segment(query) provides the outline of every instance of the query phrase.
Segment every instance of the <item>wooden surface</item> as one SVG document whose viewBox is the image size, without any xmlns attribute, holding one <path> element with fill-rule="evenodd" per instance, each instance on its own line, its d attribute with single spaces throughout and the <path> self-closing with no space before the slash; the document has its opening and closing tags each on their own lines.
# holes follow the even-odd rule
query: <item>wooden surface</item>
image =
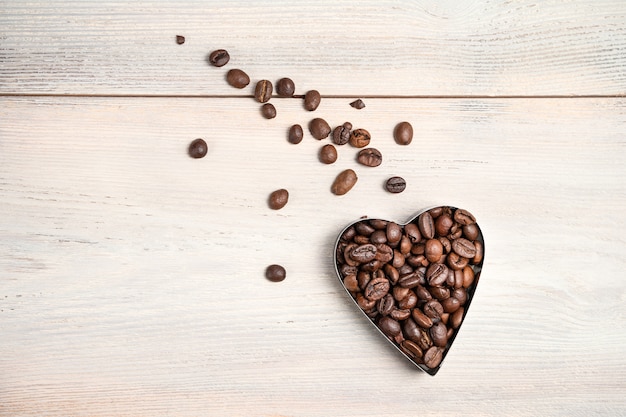
<svg viewBox="0 0 626 417">
<path fill-rule="evenodd" d="M 54 1 L 40 2 L 0 2 L 0 416 L 9 416 L 543 416 L 626 415 L 626 4 L 621 1 L 499 1 L 227 2 L 190 0 L 177 2 Z M 424 207 L 443 204 L 466 208 L 476 215 L 486 238 L 486 260 L 475 300 L 441 371 L 433 378 L 415 369 L 367 324 L 338 283 L 332 264 L 332 245 L 344 225 L 364 215 L 403 221 Z M 293 123 L 307 124 L 312 117 L 324 117 L 333 126 L 347 121 L 369 130 L 385 158 L 382 167 L 366 169 L 354 163 L 355 148 L 341 147 L 336 164 L 325 166 L 316 160 L 320 144 L 307 133 L 298 146 L 286 142 L 286 129 Z M 249 88 L 235 91 L 223 80 L 227 68 L 244 68 L 254 80 L 293 77 L 299 94 L 316 87 L 325 97 L 316 113 L 305 112 L 299 99 L 271 99 L 279 111 L 276 120 L 263 120 Z M 328 191 L 333 177 L 344 168 L 355 168 L 360 181 L 350 193 L 339 198 Z M 407 147 L 396 146 L 390 132 L 403 119 L 413 123 L 416 139 Z M 222 46 L 231 51 L 231 64 L 218 70 L 206 64 L 207 53 Z M 282 187 L 290 190 L 290 203 L 278 212 L 267 208 L 267 194 Z M 195 161 L 186 155 L 187 144 L 198 136 L 208 140 L 209 154 Z M 390 175 L 402 175 L 409 183 L 404 194 L 390 195 L 381 186 Z M 262 274 L 270 262 L 285 265 L 288 275 L 283 283 L 270 283 Z M 368 107 L 357 111 L 347 103 L 361 96 Z M 177 33 L 188 37 L 184 46 L 175 43 Z"/>
</svg>

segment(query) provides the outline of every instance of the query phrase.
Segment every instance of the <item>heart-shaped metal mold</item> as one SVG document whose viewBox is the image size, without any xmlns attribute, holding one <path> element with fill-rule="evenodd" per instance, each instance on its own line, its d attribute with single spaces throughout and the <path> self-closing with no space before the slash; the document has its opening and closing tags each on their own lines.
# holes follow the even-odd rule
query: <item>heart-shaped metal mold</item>
<svg viewBox="0 0 626 417">
<path fill-rule="evenodd" d="M 368 320 L 387 340 L 418 368 L 433 376 L 438 372 L 464 321 L 475 293 L 483 265 L 485 249 L 483 234 L 473 215 L 466 210 L 448 206 L 439 206 L 422 210 L 405 223 L 378 219 L 362 218 L 347 225 L 339 235 L 334 248 L 334 263 L 339 280 L 351 299 Z"/>
</svg>

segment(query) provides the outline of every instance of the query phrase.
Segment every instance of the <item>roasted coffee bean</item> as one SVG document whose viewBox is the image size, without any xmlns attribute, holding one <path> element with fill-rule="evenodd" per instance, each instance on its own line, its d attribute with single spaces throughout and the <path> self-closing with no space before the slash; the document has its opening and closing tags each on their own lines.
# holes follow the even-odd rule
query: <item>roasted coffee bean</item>
<svg viewBox="0 0 626 417">
<path fill-rule="evenodd" d="M 437 234 L 444 237 L 448 235 L 451 229 L 454 224 L 454 222 L 450 216 L 446 215 L 442 215 L 436 218 L 435 225 L 435 230 Z"/>
<path fill-rule="evenodd" d="M 206 142 L 203 139 L 199 138 L 194 140 L 189 144 L 188 151 L 189 156 L 195 159 L 202 158 L 206 155 L 208 151 L 208 147 Z"/>
<path fill-rule="evenodd" d="M 404 340 L 400 345 L 401 351 L 411 358 L 411 359 L 415 361 L 419 361 L 423 356 L 423 352 L 417 344 L 411 340 Z"/>
<path fill-rule="evenodd" d="M 440 264 L 436 263 L 429 266 L 426 272 L 426 279 L 430 286 L 438 286 L 442 285 L 446 282 L 448 273 L 448 269 L 445 264 Z"/>
<path fill-rule="evenodd" d="M 273 87 L 272 83 L 268 80 L 261 80 L 256 83 L 255 92 L 254 96 L 257 101 L 261 103 L 264 103 L 270 100 L 273 91 Z"/>
<path fill-rule="evenodd" d="M 261 112 L 264 118 L 268 119 L 272 119 L 276 117 L 277 114 L 276 109 L 274 105 L 270 103 L 266 103 L 261 106 Z"/>
<path fill-rule="evenodd" d="M 468 296 L 467 295 L 467 291 L 463 288 L 457 288 L 452 291 L 451 296 L 459 300 L 460 305 L 464 305 L 467 301 Z"/>
<path fill-rule="evenodd" d="M 452 241 L 452 250 L 459 255 L 465 258 L 473 258 L 476 254 L 476 248 L 472 242 L 464 238 L 459 238 Z"/>
<path fill-rule="evenodd" d="M 435 230 L 433 218 L 429 212 L 423 212 L 418 218 L 418 226 L 421 234 L 424 238 L 429 239 L 434 238 L 435 234 Z"/>
<path fill-rule="evenodd" d="M 371 139 L 371 135 L 367 130 L 363 129 L 357 129 L 350 132 L 349 143 L 356 148 L 363 148 L 369 145 Z"/>
<path fill-rule="evenodd" d="M 392 293 L 395 300 L 398 301 L 405 298 L 411 290 L 410 289 L 401 287 L 397 285 L 393 287 Z"/>
<path fill-rule="evenodd" d="M 309 90 L 311 91 L 306 92 L 304 98 L 304 108 L 309 111 L 313 111 L 317 109 L 321 102 L 321 97 L 320 93 L 316 90 Z"/>
<path fill-rule="evenodd" d="M 443 246 L 438 239 L 428 239 L 425 243 L 425 255 L 429 262 L 438 262 L 443 254 Z"/>
<path fill-rule="evenodd" d="M 433 319 L 440 318 L 440 317 L 444 312 L 443 307 L 439 301 L 433 299 L 426 302 L 423 308 L 424 313 L 429 317 Z"/>
<path fill-rule="evenodd" d="M 393 135 L 396 142 L 400 145 L 407 145 L 411 143 L 413 136 L 413 130 L 412 125 L 408 122 L 402 122 L 398 123 L 394 129 L 394 133 Z"/>
<path fill-rule="evenodd" d="M 447 326 L 448 320 L 449 322 L 450 314 L 449 313 L 444 312 L 440 317 L 441 323 L 446 324 Z"/>
<path fill-rule="evenodd" d="M 417 272 L 414 271 L 407 274 L 401 275 L 398 282 L 398 285 L 403 288 L 410 288 L 408 289 L 414 288 L 418 286 L 420 281 Z"/>
<path fill-rule="evenodd" d="M 429 291 L 433 297 L 441 302 L 441 301 L 445 300 L 450 297 L 450 290 L 446 287 L 431 287 L 430 286 Z"/>
<path fill-rule="evenodd" d="M 331 144 L 325 144 L 320 150 L 319 155 L 319 159 L 322 163 L 327 164 L 331 164 L 336 162 L 338 156 L 336 147 Z"/>
<path fill-rule="evenodd" d="M 383 244 L 387 242 L 387 236 L 385 231 L 383 230 L 375 230 L 370 237 L 370 239 L 371 243 L 376 244 Z"/>
<path fill-rule="evenodd" d="M 177 35 L 176 38 L 176 43 L 180 45 L 185 43 L 185 37 L 181 35 Z"/>
<path fill-rule="evenodd" d="M 358 272 L 356 266 L 351 266 L 347 264 L 343 264 L 340 270 L 340 272 L 344 277 L 348 275 L 355 274 Z M 343 259 L 343 254 L 342 257 Z"/>
<path fill-rule="evenodd" d="M 268 203 L 270 208 L 274 210 L 278 210 L 283 208 L 288 202 L 289 194 L 286 189 L 279 189 L 272 192 L 269 197 Z"/>
<path fill-rule="evenodd" d="M 431 294 L 424 286 L 420 285 L 419 284 L 415 291 L 418 298 L 422 301 L 428 301 L 432 299 L 432 295 Z"/>
<path fill-rule="evenodd" d="M 222 49 L 218 49 L 210 53 L 209 57 L 209 61 L 213 66 L 217 67 L 221 67 L 225 65 L 229 62 L 230 58 L 229 54 L 226 50 Z"/>
<path fill-rule="evenodd" d="M 348 290 L 352 292 L 356 292 L 360 290 L 357 279 L 356 280 L 356 275 L 352 274 L 346 276 L 343 281 L 344 285 Z"/>
<path fill-rule="evenodd" d="M 433 369 L 440 365 L 443 358 L 443 349 L 435 346 L 433 346 L 425 352 L 423 356 L 424 364 L 427 368 Z"/>
<path fill-rule="evenodd" d="M 357 161 L 361 164 L 370 167 L 375 167 L 379 166 L 382 162 L 382 156 L 381 152 L 374 148 L 366 148 L 359 151 L 357 157 Z"/>
<path fill-rule="evenodd" d="M 292 97 L 295 92 L 295 85 L 293 81 L 289 78 L 281 78 L 276 84 L 276 92 L 278 96 L 283 97 Z"/>
<path fill-rule="evenodd" d="M 354 186 L 357 182 L 358 178 L 354 170 L 350 169 L 347 169 L 338 174 L 331 187 L 331 192 L 336 195 L 343 195 L 350 191 Z"/>
<path fill-rule="evenodd" d="M 448 266 L 454 270 L 459 270 L 463 268 L 468 265 L 469 261 L 469 259 L 461 256 L 459 255 L 455 252 L 451 252 L 451 253 L 447 255 L 446 262 Z"/>
<path fill-rule="evenodd" d="M 351 122 L 345 122 L 344 124 L 335 128 L 332 133 L 332 141 L 337 145 L 344 145 L 349 142 L 352 126 Z"/>
<path fill-rule="evenodd" d="M 377 305 L 377 309 L 381 315 L 386 316 L 384 315 L 389 315 L 394 308 L 395 302 L 394 298 L 391 294 L 387 293 L 385 296 L 378 300 Z"/>
<path fill-rule="evenodd" d="M 478 239 L 479 234 L 479 230 L 476 224 L 475 223 L 470 225 L 466 225 L 462 227 L 464 237 L 471 241 Z"/>
<path fill-rule="evenodd" d="M 442 244 L 443 249 L 443 253 L 446 254 L 450 252 L 451 250 L 451 245 L 450 240 L 445 237 L 439 237 L 438 239 Z"/>
<path fill-rule="evenodd" d="M 361 222 L 360 222 L 355 225 L 355 229 L 360 235 L 369 236 L 377 230 L 368 222 L 363 221 Z"/>
<path fill-rule="evenodd" d="M 463 275 L 463 288 L 467 288 L 471 286 L 473 283 L 475 278 L 475 274 L 472 268 L 468 266 L 467 266 L 462 269 Z"/>
<path fill-rule="evenodd" d="M 425 329 L 426 329 L 430 328 L 433 324 L 433 322 L 431 318 L 418 309 L 414 309 L 412 312 L 412 317 L 416 324 L 421 327 Z"/>
<path fill-rule="evenodd" d="M 385 184 L 385 188 L 388 192 L 396 194 L 399 193 L 403 192 L 406 188 L 406 181 L 401 177 L 397 176 L 393 176 L 388 179 Z"/>
<path fill-rule="evenodd" d="M 461 306 L 461 304 L 459 300 L 454 297 L 450 297 L 442 301 L 442 305 L 446 313 L 453 313 L 458 310 Z"/>
<path fill-rule="evenodd" d="M 356 299 L 357 303 L 361 309 L 365 311 L 375 308 L 377 300 L 371 300 L 365 297 L 363 294 L 359 293 Z"/>
<path fill-rule="evenodd" d="M 430 329 L 430 335 L 434 345 L 440 347 L 445 347 L 447 343 L 447 328 L 445 324 L 440 322 L 434 324 Z"/>
<path fill-rule="evenodd" d="M 227 72 L 226 79 L 229 85 L 233 87 L 238 89 L 242 89 L 249 85 L 250 79 L 248 75 L 243 71 L 239 69 L 232 69 Z"/>
<path fill-rule="evenodd" d="M 390 244 L 394 244 L 398 243 L 401 239 L 403 235 L 403 232 L 401 226 L 394 222 L 388 222 L 388 223 L 386 227 L 386 235 L 387 239 Z"/>
<path fill-rule="evenodd" d="M 377 251 L 376 245 L 370 244 L 365 244 L 355 247 L 349 254 L 350 258 L 357 262 L 362 263 L 366 263 L 371 261 L 375 258 Z"/>
<path fill-rule="evenodd" d="M 432 340 L 428 331 L 422 328 L 418 327 L 418 333 L 417 340 L 411 339 L 411 340 L 415 341 L 422 350 L 425 350 L 432 346 L 433 344 Z"/>
<path fill-rule="evenodd" d="M 378 326 L 384 334 L 390 337 L 393 337 L 401 333 L 401 327 L 399 322 L 389 317 L 383 316 L 378 322 Z"/>
<path fill-rule="evenodd" d="M 400 247 L 400 252 L 404 254 L 405 255 L 409 254 L 412 246 L 412 244 L 410 240 L 407 236 L 403 235 L 400 242 L 399 249 Z"/>
<path fill-rule="evenodd" d="M 409 291 L 405 297 L 398 302 L 398 308 L 403 309 L 414 309 L 418 302 L 418 300 L 417 296 L 413 291 Z"/>
<path fill-rule="evenodd" d="M 457 209 L 454 213 L 454 220 L 460 224 L 463 225 L 468 225 L 476 223 L 476 219 L 475 218 L 471 213 L 466 210 L 462 209 Z"/>
<path fill-rule="evenodd" d="M 411 314 L 411 310 L 409 309 L 395 309 L 391 311 L 390 316 L 390 317 L 394 319 L 394 320 L 403 321 L 409 318 Z"/>
<path fill-rule="evenodd" d="M 405 256 L 400 252 L 396 250 L 393 250 L 392 266 L 396 267 L 397 268 L 401 268 L 405 263 Z"/>
<path fill-rule="evenodd" d="M 309 123 L 309 130 L 311 134 L 315 139 L 320 140 L 324 139 L 330 135 L 331 129 L 328 123 L 324 119 L 320 118 L 313 118 Z"/>
<path fill-rule="evenodd" d="M 420 339 L 420 329 L 418 325 L 410 318 L 405 320 L 402 326 L 402 330 L 405 338 L 416 342 Z"/>
<path fill-rule="evenodd" d="M 453 313 L 449 321 L 452 328 L 457 329 L 460 325 L 462 322 L 464 311 L 464 307 L 461 307 Z"/>
<path fill-rule="evenodd" d="M 365 103 L 360 99 L 358 99 L 350 103 L 350 106 L 359 110 L 365 108 Z"/>
<path fill-rule="evenodd" d="M 298 124 L 293 124 L 290 128 L 288 132 L 288 141 L 293 144 L 297 144 L 301 142 L 303 138 L 303 131 L 302 126 Z"/>
<path fill-rule="evenodd" d="M 420 242 L 421 238 L 421 234 L 418 227 L 415 223 L 410 223 L 406 225 L 405 224 L 404 230 L 405 234 L 410 240 L 413 244 Z"/>
<path fill-rule="evenodd" d="M 383 263 L 392 267 L 394 266 L 389 264 L 387 263 L 393 260 L 393 249 L 387 245 L 385 244 L 376 244 L 377 251 L 375 259 Z"/>
<path fill-rule="evenodd" d="M 363 271 L 362 270 L 357 273 L 357 281 L 361 289 L 365 289 L 367 285 L 371 280 L 371 275 L 369 272 Z"/>
<path fill-rule="evenodd" d="M 266 269 L 265 275 L 267 279 L 273 282 L 279 282 L 284 280 L 286 276 L 286 271 L 284 267 L 280 265 L 276 264 L 271 264 Z"/>
<path fill-rule="evenodd" d="M 472 260 L 473 265 L 474 264 L 478 264 L 482 262 L 484 254 L 484 248 L 483 243 L 477 240 L 473 243 L 476 249 L 476 253 Z"/>
</svg>

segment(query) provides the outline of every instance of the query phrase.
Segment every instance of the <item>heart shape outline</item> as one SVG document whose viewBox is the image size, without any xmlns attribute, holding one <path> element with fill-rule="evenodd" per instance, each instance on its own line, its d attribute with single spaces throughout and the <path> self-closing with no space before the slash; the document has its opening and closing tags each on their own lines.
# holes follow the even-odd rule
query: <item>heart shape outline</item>
<svg viewBox="0 0 626 417">
<path fill-rule="evenodd" d="M 482 251 L 479 263 L 469 265 L 474 273 L 474 277 L 472 283 L 466 289 L 467 295 L 467 299 L 463 306 L 464 309 L 460 323 L 451 336 L 446 342 L 445 348 L 443 348 L 442 358 L 436 366 L 432 368 L 427 367 L 424 363 L 417 362 L 405 353 L 400 347 L 398 343 L 385 333 L 358 303 L 356 299 L 344 283 L 344 278 L 340 269 L 341 265 L 338 259 L 339 248 L 345 233 L 352 227 L 363 222 L 375 221 L 392 222 L 391 220 L 386 220 L 374 218 L 369 218 L 365 216 L 357 220 L 353 221 L 344 227 L 338 235 L 333 250 L 333 263 L 335 267 L 335 271 L 341 285 L 359 311 L 364 315 L 367 320 L 379 333 L 385 339 L 411 363 L 424 372 L 434 377 L 440 369 L 456 338 L 464 322 L 475 295 L 479 280 L 483 267 L 485 256 L 485 249 L 484 234 L 477 221 L 474 222 L 478 232 L 475 242 L 478 241 L 482 246 Z M 404 223 L 396 223 L 401 227 L 403 234 L 406 226 L 410 224 L 416 224 L 420 216 L 424 213 L 440 208 L 444 210 L 448 209 L 453 213 L 460 209 L 453 206 L 432 206 L 423 209 L 417 212 Z M 421 238 L 420 242 L 426 240 Z"/>
</svg>

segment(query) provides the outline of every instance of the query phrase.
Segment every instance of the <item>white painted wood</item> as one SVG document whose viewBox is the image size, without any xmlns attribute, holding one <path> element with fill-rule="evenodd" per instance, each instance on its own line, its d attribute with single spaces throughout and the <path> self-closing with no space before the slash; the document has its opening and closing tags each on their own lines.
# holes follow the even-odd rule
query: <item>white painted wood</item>
<svg viewBox="0 0 626 417">
<path fill-rule="evenodd" d="M 364 110 L 353 110 L 346 99 L 324 100 L 316 114 L 335 125 L 348 120 L 370 130 L 385 159 L 380 168 L 362 169 L 354 163 L 355 149 L 342 147 L 338 163 L 327 167 L 316 160 L 320 143 L 307 135 L 299 146 L 286 143 L 286 129 L 294 122 L 306 124 L 311 117 L 296 100 L 274 100 L 279 116 L 273 120 L 261 119 L 256 102 L 245 98 L 183 99 L 3 97 L 0 106 L 0 416 L 293 416 L 624 415 L 626 320 L 625 246 L 626 220 L 626 101 L 622 99 L 502 99 L 462 100 L 368 99 Z M 415 210 L 435 204 L 452 204 L 474 212 L 486 236 L 486 261 L 478 292 L 467 319 L 440 373 L 433 378 L 412 368 L 365 323 L 334 277 L 331 254 L 335 236 L 345 224 L 363 215 L 405 221 Z M 348 166 L 357 169 L 359 184 L 347 196 L 335 197 L 328 190 L 334 174 Z M 412 121 L 417 135 L 410 147 L 397 146 L 390 137 L 394 124 L 402 120 Z M 282 211 L 270 211 L 265 204 L 269 192 L 283 186 L 291 191 L 290 202 Z M 203 160 L 192 160 L 184 153 L 188 142 L 197 137 L 206 137 L 211 150 Z M 262 277 L 266 265 L 276 262 L 286 266 L 289 275 L 283 283 L 270 283 Z M 395 196 L 380 188 L 390 174 L 407 178 L 407 192 Z"/>
<path fill-rule="evenodd" d="M 160 1 L 114 1 L 54 0 L 45 2 L 7 1 L 0 2 L 0 93 L 36 94 L 239 95 L 251 94 L 252 87 L 241 91 L 232 89 L 223 81 L 227 68 L 242 68 L 256 81 L 264 78 L 274 81 L 286 75 L 294 79 L 300 94 L 314 87 L 326 95 L 368 96 L 373 95 L 626 95 L 626 4 L 623 0 L 466 0 L 424 0 L 406 1 L 372 0 L 347 2 L 329 1 L 222 1 L 210 0 Z M 229 66 L 219 69 L 208 66 L 206 56 L 216 48 L 227 48 L 233 56 Z M 186 35 L 187 43 L 177 46 L 175 35 Z"/>
</svg>

